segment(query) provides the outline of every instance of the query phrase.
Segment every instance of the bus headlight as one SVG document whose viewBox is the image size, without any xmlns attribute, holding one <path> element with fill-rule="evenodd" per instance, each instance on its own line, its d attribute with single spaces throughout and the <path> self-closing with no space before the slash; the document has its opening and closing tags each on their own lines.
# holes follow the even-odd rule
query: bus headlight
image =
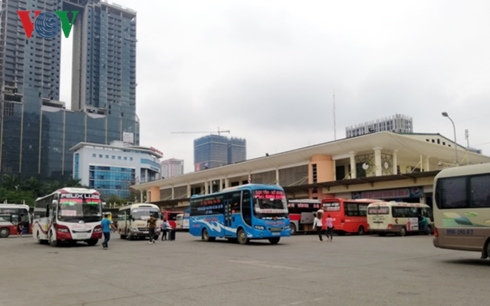
<svg viewBox="0 0 490 306">
<path fill-rule="evenodd" d="M 130 231 L 135 232 L 139 231 L 138 228 L 131 228 Z"/>
<path fill-rule="evenodd" d="M 256 225 L 253 227 L 258 230 L 265 230 L 265 227 L 264 226 Z"/>
</svg>

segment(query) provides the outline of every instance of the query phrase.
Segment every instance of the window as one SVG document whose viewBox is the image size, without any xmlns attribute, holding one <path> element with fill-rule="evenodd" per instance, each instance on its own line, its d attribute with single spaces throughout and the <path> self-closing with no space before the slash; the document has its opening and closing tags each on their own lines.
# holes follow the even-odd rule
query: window
<svg viewBox="0 0 490 306">
<path fill-rule="evenodd" d="M 435 197 L 438 208 L 467 208 L 468 204 L 466 199 L 467 197 L 466 177 L 457 177 L 451 178 L 439 179 L 437 183 Z"/>
<path fill-rule="evenodd" d="M 101 154 L 99 154 L 99 158 L 103 158 L 103 155 Z"/>
<path fill-rule="evenodd" d="M 348 203 L 346 202 L 344 205 L 345 215 L 348 216 L 366 216 L 367 212 L 367 205 L 369 204 Z"/>
<path fill-rule="evenodd" d="M 133 159 L 134 158 L 130 157 L 130 161 L 133 161 Z"/>
<path fill-rule="evenodd" d="M 470 177 L 470 189 L 471 195 L 470 206 L 474 208 L 490 207 L 490 189 L 487 187 L 490 186 L 490 175 L 481 175 L 477 176 Z"/>
<path fill-rule="evenodd" d="M 124 157 L 124 160 L 127 160 L 127 157 Z"/>
<path fill-rule="evenodd" d="M 115 157 L 116 156 L 112 155 L 112 159 L 115 159 Z"/>
<path fill-rule="evenodd" d="M 96 155 L 95 152 L 94 154 L 93 152 L 92 157 L 94 157 L 95 159 Z"/>
</svg>

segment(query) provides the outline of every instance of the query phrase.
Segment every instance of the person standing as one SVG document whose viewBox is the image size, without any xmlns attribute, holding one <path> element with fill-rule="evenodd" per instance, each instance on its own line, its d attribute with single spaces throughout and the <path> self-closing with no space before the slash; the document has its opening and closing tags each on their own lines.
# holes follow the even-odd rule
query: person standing
<svg viewBox="0 0 490 306">
<path fill-rule="evenodd" d="M 318 210 L 313 222 L 313 228 L 316 228 L 318 236 L 319 236 L 319 242 L 321 242 L 323 241 L 322 232 L 322 220 L 323 212 L 322 210 Z"/>
<path fill-rule="evenodd" d="M 108 217 L 110 216 L 108 214 L 104 214 L 104 217 L 102 221 L 101 222 L 102 231 L 104 238 L 104 240 L 102 244 L 104 250 L 108 248 L 108 243 L 110 239 L 111 228 L 115 230 L 115 229 Z"/>
<path fill-rule="evenodd" d="M 325 221 L 326 225 L 326 234 L 327 240 L 332 241 L 333 239 L 333 221 L 330 215 L 329 213 Z"/>
<path fill-rule="evenodd" d="M 155 243 L 155 236 L 156 220 L 153 215 L 152 213 L 147 221 L 147 226 L 149 230 L 149 242 L 150 244 Z"/>
<path fill-rule="evenodd" d="M 170 226 L 166 219 L 163 219 L 162 226 L 161 224 L 162 237 L 161 239 L 162 241 L 167 240 L 167 233 Z"/>
<path fill-rule="evenodd" d="M 23 228 L 23 221 L 19 220 L 17 224 L 17 237 L 23 237 L 23 232 L 22 234 Z"/>
</svg>

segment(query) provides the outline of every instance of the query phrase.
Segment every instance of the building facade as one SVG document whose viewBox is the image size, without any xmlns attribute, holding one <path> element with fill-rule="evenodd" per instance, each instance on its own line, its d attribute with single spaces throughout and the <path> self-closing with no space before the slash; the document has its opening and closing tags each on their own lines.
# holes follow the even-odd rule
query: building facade
<svg viewBox="0 0 490 306">
<path fill-rule="evenodd" d="M 135 19 L 131 19 L 131 25 L 121 21 L 121 27 L 104 27 L 105 35 L 110 36 L 114 33 L 127 32 L 132 42 L 119 45 L 120 52 L 128 55 L 118 57 L 111 53 L 104 54 L 107 61 L 111 58 L 114 66 L 120 66 L 122 71 L 127 72 L 124 83 L 121 78 L 118 86 L 123 86 L 129 90 L 128 94 L 121 90 L 121 98 L 117 103 L 120 107 L 101 101 L 105 99 L 109 101 L 109 96 L 99 95 L 99 102 L 95 103 L 86 92 L 92 93 L 97 87 L 100 93 L 114 91 L 114 87 L 102 84 L 113 82 L 108 77 L 95 85 L 91 85 L 93 74 L 86 75 L 93 68 L 94 62 L 78 61 L 78 57 L 87 57 L 89 53 L 82 54 L 77 47 L 81 42 L 76 33 L 84 32 L 83 39 L 87 40 L 85 46 L 89 49 L 88 40 L 95 39 L 88 29 L 89 23 L 83 23 L 91 10 L 109 11 L 105 2 L 81 0 L 3 0 L 1 4 L 0 27 L 0 135 L 0 178 L 4 174 L 62 181 L 72 176 L 73 153 L 68 150 L 79 142 L 91 142 L 107 144 L 114 140 L 121 140 L 125 134 L 131 134 L 132 143 L 139 145 L 139 122 L 135 112 L 135 100 L 132 98 L 136 84 L 132 87 L 135 43 Z M 73 78 L 72 88 L 77 88 L 80 97 L 86 97 L 83 106 L 67 111 L 64 102 L 59 101 L 60 59 L 61 33 L 52 38 L 44 38 L 33 32 L 30 38 L 26 38 L 26 33 L 17 12 L 19 10 L 50 12 L 57 10 L 79 10 L 72 32 L 74 36 L 74 52 L 77 56 L 73 63 L 73 72 L 84 76 L 83 82 L 80 78 Z M 129 10 L 112 5 L 109 12 L 119 9 L 121 18 Z M 102 69 L 109 68 L 108 64 L 99 65 Z M 30 17 L 33 21 L 35 16 L 33 12 Z M 90 43 L 90 48 L 98 49 Z M 98 50 L 106 50 L 104 45 Z M 101 52 L 98 59 L 103 60 Z"/>
<path fill-rule="evenodd" d="M 73 153 L 73 177 L 80 180 L 81 184 L 97 189 L 103 196 L 108 197 L 112 195 L 117 195 L 126 199 L 130 194 L 129 186 L 136 183 L 141 183 L 150 182 L 160 178 L 160 159 L 163 155 L 152 148 L 133 146 L 121 141 L 114 141 L 107 145 L 102 145 L 94 143 L 79 143 L 70 149 Z"/>
<path fill-rule="evenodd" d="M 385 131 L 393 132 L 398 133 L 413 133 L 413 122 L 412 118 L 401 114 L 396 114 L 396 115 L 371 121 L 366 122 L 352 126 L 346 128 L 346 137 L 349 138 L 376 132 Z"/>
<path fill-rule="evenodd" d="M 197 171 L 219 167 L 230 164 L 240 162 L 246 160 L 246 140 L 241 138 L 229 138 L 219 135 L 208 135 L 194 140 L 194 159 L 195 171 Z"/>
<path fill-rule="evenodd" d="M 179 176 L 184 174 L 184 160 L 172 158 L 167 160 L 163 160 L 161 163 L 161 178 L 167 178 Z"/>
<path fill-rule="evenodd" d="M 279 153 L 213 169 L 185 174 L 181 176 L 132 186 L 136 190 L 141 191 L 141 198 L 146 191 L 148 201 L 155 203 L 166 209 L 188 207 L 189 199 L 193 194 L 207 194 L 231 187 L 249 183 L 249 178 L 252 183 L 281 185 L 285 190 L 289 199 L 338 197 L 351 198 L 372 198 L 432 204 L 433 181 L 436 174 L 443 168 L 458 166 L 454 164 L 455 148 L 451 140 L 439 134 L 420 133 L 416 134 L 400 134 L 389 132 L 379 132 L 356 137 L 347 138 Z M 472 152 L 458 145 L 457 149 L 461 158 L 460 165 L 485 163 L 490 162 L 490 157 Z"/>
</svg>

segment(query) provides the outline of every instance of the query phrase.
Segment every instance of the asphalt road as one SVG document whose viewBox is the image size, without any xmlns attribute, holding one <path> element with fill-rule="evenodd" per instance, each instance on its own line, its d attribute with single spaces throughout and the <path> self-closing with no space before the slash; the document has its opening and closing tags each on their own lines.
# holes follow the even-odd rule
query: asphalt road
<svg viewBox="0 0 490 306">
<path fill-rule="evenodd" d="M 268 305 L 417 305 L 489 305 L 488 282 L 490 278 L 490 260 L 478 260 L 480 254 L 436 249 L 432 245 L 432 236 L 383 237 L 373 236 L 334 236 L 334 242 L 319 242 L 314 235 L 286 237 L 276 246 L 264 241 L 243 246 L 225 241 L 205 242 L 186 233 L 178 232 L 176 241 L 157 242 L 151 245 L 146 241 L 131 241 L 121 240 L 113 235 L 108 251 L 99 246 L 52 247 L 38 244 L 30 237 L 0 239 L 0 306 L 38 305 L 99 305 Z"/>
</svg>

